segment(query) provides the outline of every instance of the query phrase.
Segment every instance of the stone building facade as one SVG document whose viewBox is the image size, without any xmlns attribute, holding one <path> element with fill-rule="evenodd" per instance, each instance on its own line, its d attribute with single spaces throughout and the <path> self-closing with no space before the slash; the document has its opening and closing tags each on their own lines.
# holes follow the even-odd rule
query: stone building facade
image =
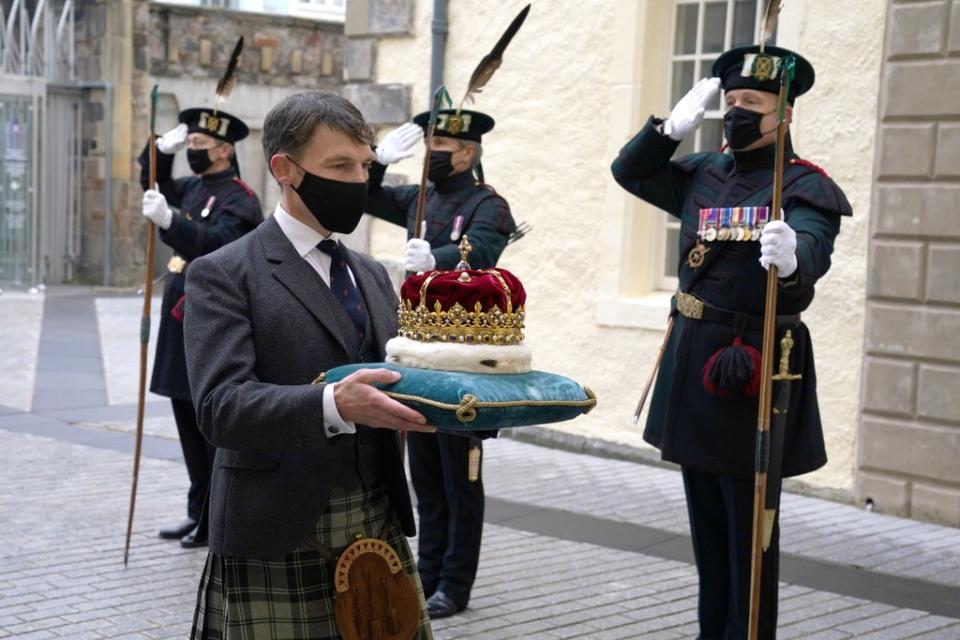
<svg viewBox="0 0 960 640">
<path fill-rule="evenodd" d="M 960 526 L 960 121 L 960 1 L 908 2 L 889 2 L 883 62 L 873 198 L 874 214 L 870 230 L 870 249 L 857 476 L 857 500 L 872 502 L 884 512 Z"/>
<path fill-rule="evenodd" d="M 372 81 L 377 35 L 407 28 L 394 10 L 386 22 L 375 6 L 355 38 L 346 38 L 343 24 L 214 8 L 183 6 L 143 0 L 91 0 L 79 4 L 77 19 L 78 75 L 85 81 L 110 87 L 88 89 L 83 130 L 83 238 L 78 280 L 120 286 L 137 285 L 143 278 L 147 226 L 140 215 L 139 155 L 148 135 L 149 93 L 154 84 L 160 88 L 156 127 L 158 135 L 175 126 L 177 113 L 185 107 L 212 105 L 215 85 L 239 36 L 246 40 L 236 87 L 223 109 L 243 119 L 251 128 L 250 136 L 236 146 L 243 179 L 256 191 L 268 215 L 280 194 L 270 175 L 260 146 L 263 118 L 272 106 L 291 93 L 311 89 L 340 93 L 355 103 L 374 126 L 397 124 L 410 118 L 409 88 L 397 83 L 382 85 Z M 370 224 L 365 221 L 347 242 L 356 248 L 367 249 Z M 170 249 L 157 242 L 155 268 L 161 275 Z M 176 157 L 174 175 L 189 175 L 185 158 Z M 105 215 L 105 189 L 112 190 L 110 211 Z"/>
<path fill-rule="evenodd" d="M 135 146 L 148 128 L 149 62 L 146 47 L 149 36 L 149 15 L 147 3 L 141 0 L 89 0 L 76 5 L 76 70 L 78 78 L 89 87 L 86 91 L 81 135 L 83 155 L 81 194 L 81 249 L 77 277 L 80 281 L 101 284 L 132 283 L 143 268 L 146 227 L 136 214 L 142 192 L 131 166 L 139 150 Z M 109 206 L 105 200 L 105 193 L 110 195 Z"/>
</svg>

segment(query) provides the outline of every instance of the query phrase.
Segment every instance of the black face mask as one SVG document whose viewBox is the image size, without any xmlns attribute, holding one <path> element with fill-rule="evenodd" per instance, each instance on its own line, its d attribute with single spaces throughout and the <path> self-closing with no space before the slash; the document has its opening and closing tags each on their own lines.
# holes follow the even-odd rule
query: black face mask
<svg viewBox="0 0 960 640">
<path fill-rule="evenodd" d="M 207 149 L 187 149 L 186 153 L 189 166 L 194 174 L 200 175 L 206 171 L 212 166 L 213 162 L 210 157 Z"/>
<path fill-rule="evenodd" d="M 738 107 L 731 107 L 724 116 L 724 133 L 731 150 L 741 150 L 760 139 L 764 134 L 760 127 L 762 118 L 774 112 L 762 113 Z"/>
<path fill-rule="evenodd" d="M 436 183 L 443 180 L 451 175 L 454 170 L 452 162 L 452 157 L 453 153 L 449 151 L 431 151 L 430 160 L 428 170 L 428 178 L 431 182 Z"/>
<path fill-rule="evenodd" d="M 307 208 L 322 226 L 329 231 L 349 235 L 358 225 L 368 202 L 368 189 L 367 182 L 346 182 L 327 179 L 308 172 L 291 159 L 293 163 L 304 171 L 304 176 L 299 186 L 294 189 Z"/>
</svg>

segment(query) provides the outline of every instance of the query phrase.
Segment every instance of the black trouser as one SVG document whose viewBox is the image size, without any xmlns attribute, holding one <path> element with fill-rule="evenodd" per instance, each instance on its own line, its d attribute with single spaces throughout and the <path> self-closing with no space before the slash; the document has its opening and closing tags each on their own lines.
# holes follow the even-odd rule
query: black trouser
<svg viewBox="0 0 960 640">
<path fill-rule="evenodd" d="M 205 439 L 199 429 L 195 409 L 189 400 L 170 399 L 172 406 L 184 458 L 190 482 L 188 497 L 187 513 L 190 518 L 199 521 L 203 512 L 208 495 L 208 489 L 213 466 L 213 457 L 216 450 Z"/>
<path fill-rule="evenodd" d="M 698 613 L 700 629 L 699 640 L 739 640 L 748 638 L 749 595 L 750 589 L 754 483 L 752 479 L 737 478 L 684 468 L 683 474 L 694 551 L 699 577 Z M 770 548 L 763 554 L 760 603 L 759 640 L 776 638 L 779 555 L 779 522 L 775 522 Z M 771 491 L 779 491 L 779 487 L 767 487 Z"/>
<path fill-rule="evenodd" d="M 478 567 L 482 533 L 484 506 L 482 473 L 474 483 L 468 480 L 468 460 L 470 447 L 481 441 L 458 435 L 409 433 L 407 442 L 412 481 L 417 498 L 417 508 L 419 516 L 418 569 L 426 597 L 439 590 L 461 606 L 467 606 Z"/>
</svg>

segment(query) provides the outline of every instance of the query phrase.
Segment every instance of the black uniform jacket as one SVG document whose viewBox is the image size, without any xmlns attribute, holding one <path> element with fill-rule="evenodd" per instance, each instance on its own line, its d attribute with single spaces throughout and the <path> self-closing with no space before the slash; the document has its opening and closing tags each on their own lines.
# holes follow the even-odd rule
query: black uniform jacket
<svg viewBox="0 0 960 640">
<path fill-rule="evenodd" d="M 344 452 L 355 445 L 355 436 L 344 434 L 327 439 L 323 427 L 323 384 L 311 384 L 320 372 L 358 360 L 346 336 L 355 329 L 338 301 L 311 266 L 299 254 L 274 219 L 269 219 L 245 237 L 197 260 L 187 276 L 186 349 L 191 385 L 201 432 L 217 449 L 210 491 L 210 550 L 225 556 L 279 560 L 305 540 L 328 503 L 330 492 L 350 469 L 351 457 Z M 345 256 L 366 304 L 373 342 L 373 357 L 383 360 L 385 342 L 397 333 L 397 300 L 384 266 L 347 249 Z M 406 536 L 416 533 L 401 453 L 398 432 L 386 429 L 369 429 L 382 455 L 382 475 L 394 514 Z"/>
<path fill-rule="evenodd" d="M 739 314 L 741 327 L 675 315 L 675 327 L 668 342 L 651 401 L 644 439 L 661 450 L 663 458 L 692 468 L 735 476 L 751 477 L 754 471 L 754 447 L 759 399 L 743 395 L 725 400 L 709 393 L 702 383 L 703 367 L 712 354 L 731 344 L 738 333 L 746 344 L 761 348 L 762 331 L 755 327 L 764 313 L 766 272 L 759 263 L 760 242 L 709 242 L 706 263 L 697 270 L 686 263 L 689 251 L 697 240 L 700 208 L 771 205 L 775 146 L 727 155 L 708 151 L 670 161 L 679 143 L 658 132 L 660 121 L 653 118 L 622 150 L 612 166 L 614 177 L 623 188 L 681 220 L 679 287 L 715 307 Z M 778 315 L 801 314 L 812 302 L 816 282 L 828 271 L 841 216 L 853 213 L 841 189 L 819 169 L 798 159 L 787 139 L 783 202 L 786 223 L 797 232 L 798 269 L 791 277 L 779 280 Z M 795 339 L 790 372 L 803 374 L 802 380 L 794 383 L 784 439 L 783 477 L 809 472 L 825 465 L 826 455 L 817 397 L 813 352 L 807 327 L 802 323 L 780 324 L 776 344 L 789 327 Z"/>
<path fill-rule="evenodd" d="M 172 179 L 173 156 L 157 152 L 157 179 L 160 190 L 170 206 L 178 209 L 169 228 L 160 232 L 160 238 L 188 263 L 196 258 L 211 252 L 240 237 L 257 226 L 263 219 L 260 202 L 254 192 L 238 178 L 234 169 L 211 175 Z M 160 395 L 183 400 L 190 400 L 183 344 L 183 324 L 170 313 L 184 294 L 186 270 L 179 273 L 167 273 L 161 310 L 158 338 L 150 390 Z M 144 149 L 139 159 L 141 166 L 141 186 L 148 188 L 148 150 Z M 206 215 L 202 215 L 211 197 L 215 198 Z"/>
<path fill-rule="evenodd" d="M 443 181 L 441 187 L 429 186 L 426 197 L 424 220 L 426 231 L 425 238 L 431 245 L 438 270 L 454 269 L 461 259 L 457 244 L 461 235 L 468 235 L 473 249 L 468 260 L 472 268 L 485 269 L 494 267 L 507 244 L 510 234 L 517 228 L 507 202 L 487 185 L 477 184 L 471 172 L 467 171 Z M 370 171 L 370 195 L 366 213 L 408 229 L 408 238 L 413 238 L 419 185 L 389 187 L 381 185 L 387 167 L 375 162 Z M 460 233 L 454 239 L 451 235 L 460 216 Z"/>
</svg>

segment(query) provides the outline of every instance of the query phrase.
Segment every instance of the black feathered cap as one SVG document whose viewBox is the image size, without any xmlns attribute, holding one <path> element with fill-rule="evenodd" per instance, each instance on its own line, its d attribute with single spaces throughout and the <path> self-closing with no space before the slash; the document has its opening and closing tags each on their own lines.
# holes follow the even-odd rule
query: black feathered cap
<svg viewBox="0 0 960 640">
<path fill-rule="evenodd" d="M 215 111 L 211 108 L 192 108 L 179 112 L 178 121 L 187 125 L 189 133 L 197 132 L 206 134 L 223 141 L 233 144 L 247 137 L 249 130 L 248 126 L 240 119 L 221 110 Z"/>
<path fill-rule="evenodd" d="M 493 118 L 481 112 L 462 110 L 458 114 L 456 110 L 451 109 L 439 110 L 434 135 L 481 142 L 481 136 L 494 128 L 495 122 Z M 429 124 L 430 112 L 428 111 L 416 115 L 413 119 L 414 123 L 420 126 L 426 131 Z"/>
<path fill-rule="evenodd" d="M 791 103 L 799 96 L 810 90 L 814 83 L 815 77 L 814 68 L 805 58 L 787 49 L 768 45 L 761 54 L 759 44 L 732 49 L 722 54 L 713 64 L 711 73 L 715 77 L 720 78 L 724 91 L 746 88 L 773 93 L 779 93 L 781 62 L 790 54 L 796 58 L 795 75 L 788 89 L 787 100 Z"/>
</svg>

